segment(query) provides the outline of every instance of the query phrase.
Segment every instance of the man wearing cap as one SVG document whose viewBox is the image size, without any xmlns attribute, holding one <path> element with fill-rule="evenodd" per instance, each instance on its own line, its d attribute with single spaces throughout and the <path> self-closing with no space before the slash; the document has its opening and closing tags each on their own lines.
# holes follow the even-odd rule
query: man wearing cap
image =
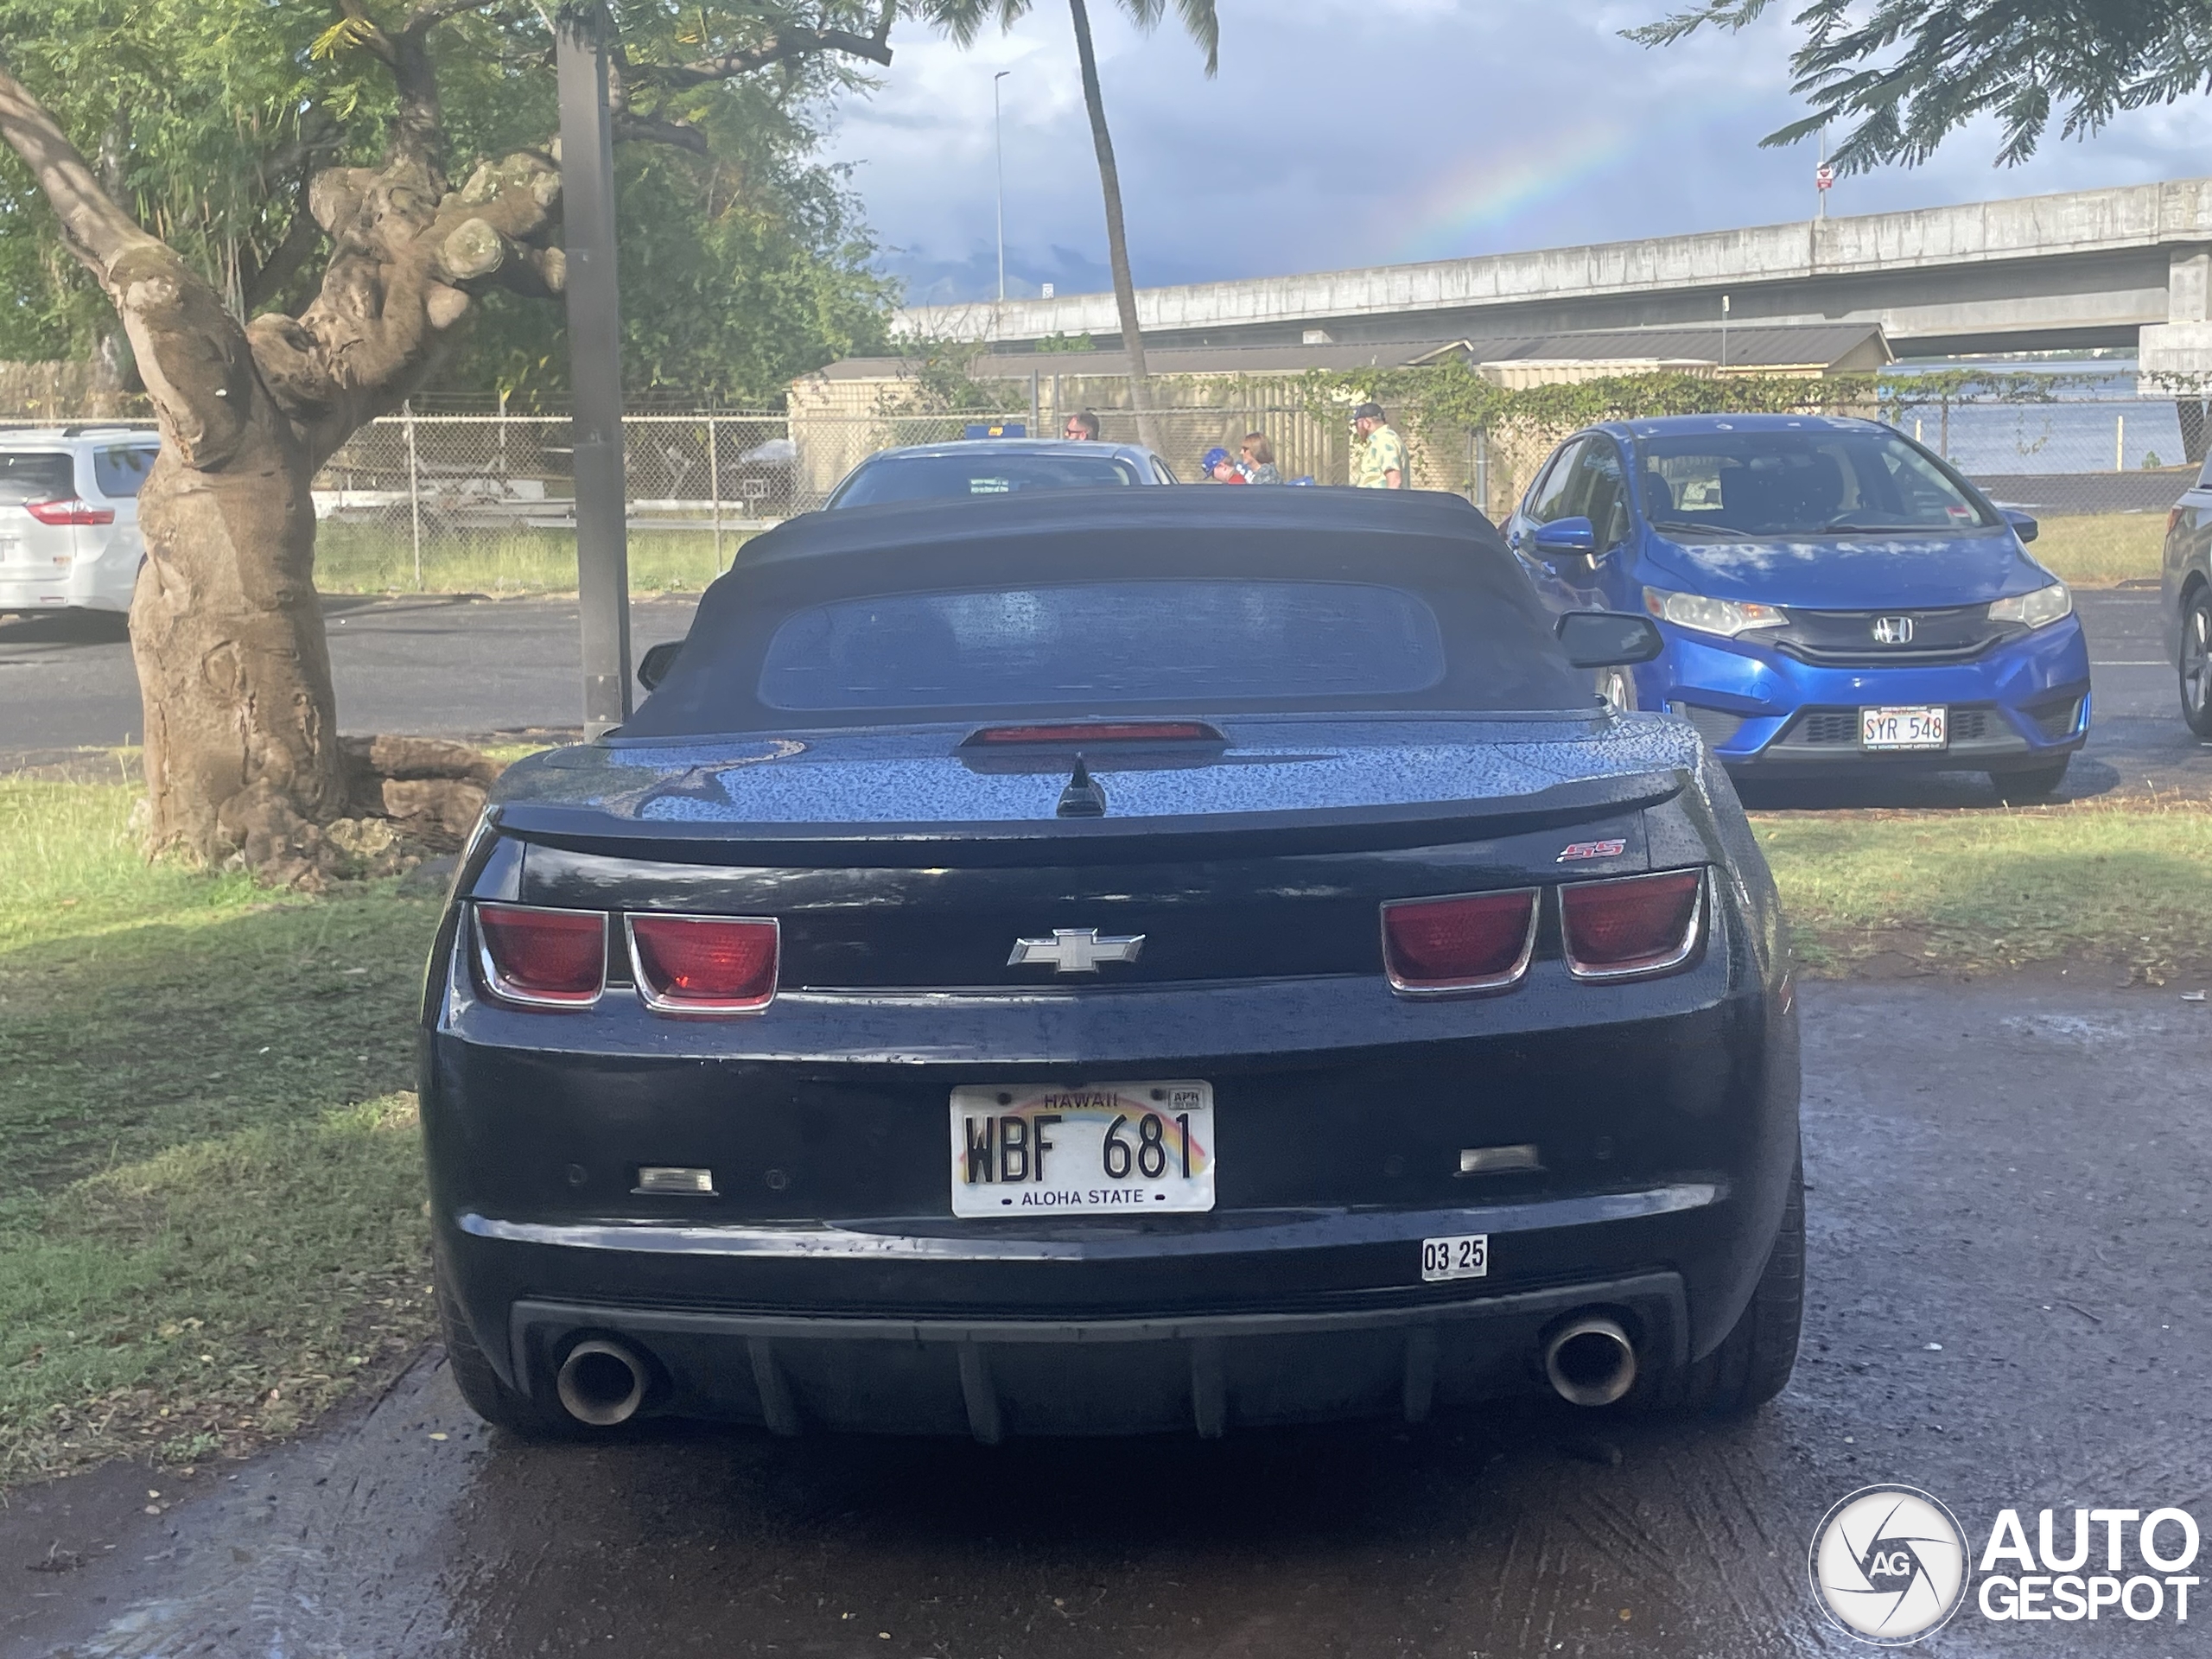
<svg viewBox="0 0 2212 1659">
<path fill-rule="evenodd" d="M 1355 487 L 1402 489 L 1406 487 L 1406 452 L 1403 439 L 1388 424 L 1382 405 L 1372 402 L 1359 404 L 1352 411 L 1354 430 L 1357 437 L 1354 450 L 1351 482 Z"/>
</svg>

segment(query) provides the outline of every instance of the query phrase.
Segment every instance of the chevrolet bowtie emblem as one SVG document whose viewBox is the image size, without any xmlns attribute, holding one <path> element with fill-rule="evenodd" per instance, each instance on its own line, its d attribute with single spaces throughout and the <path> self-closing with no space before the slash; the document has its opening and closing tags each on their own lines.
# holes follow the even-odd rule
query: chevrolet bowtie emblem
<svg viewBox="0 0 2212 1659">
<path fill-rule="evenodd" d="M 1058 930 L 1047 938 L 1019 938 L 1008 959 L 1008 966 L 1049 965 L 1058 974 L 1096 973 L 1102 963 L 1135 963 L 1146 939 L 1144 935 L 1102 937 L 1095 929 Z"/>
</svg>

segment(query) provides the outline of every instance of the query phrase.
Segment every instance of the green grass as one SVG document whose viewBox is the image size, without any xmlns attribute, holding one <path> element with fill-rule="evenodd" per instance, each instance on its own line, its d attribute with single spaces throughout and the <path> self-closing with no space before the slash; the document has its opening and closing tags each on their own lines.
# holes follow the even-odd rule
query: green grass
<svg viewBox="0 0 2212 1659">
<path fill-rule="evenodd" d="M 2025 811 L 1930 812 L 1877 816 L 1755 815 L 1755 831 L 1772 866 L 1808 969 L 1842 976 L 1901 958 L 1939 969 L 1986 973 L 2038 963 L 2082 963 L 2127 969 L 2132 978 L 2155 984 L 2212 963 L 2212 888 L 2203 873 L 2212 863 L 2212 810 L 2199 802 L 2162 807 L 2107 807 L 2089 803 Z"/>
<path fill-rule="evenodd" d="M 435 902 L 380 890 L 314 901 L 274 898 L 244 880 L 142 861 L 129 831 L 131 786 L 0 779 L 0 1484 L 136 1452 L 185 1462 L 283 1433 L 414 1352 L 429 1329 L 424 1220 L 410 1080 L 412 1020 Z"/>
<path fill-rule="evenodd" d="M 2159 575 L 2165 524 L 2164 513 L 2114 513 L 2045 518 L 2039 520 L 2039 535 L 2030 550 L 2037 560 L 2072 586 L 2080 587 L 2112 586 L 2127 579 L 2156 578 Z"/>
<path fill-rule="evenodd" d="M 575 592 L 576 586 L 575 536 L 569 531 L 456 529 L 425 537 L 421 581 L 417 582 L 411 536 L 407 527 L 326 523 L 318 529 L 315 584 L 325 594 L 464 593 L 512 594 Z M 749 533 L 725 530 L 718 564 L 711 531 L 632 530 L 627 543 L 632 592 L 700 592 L 729 562 Z"/>
</svg>

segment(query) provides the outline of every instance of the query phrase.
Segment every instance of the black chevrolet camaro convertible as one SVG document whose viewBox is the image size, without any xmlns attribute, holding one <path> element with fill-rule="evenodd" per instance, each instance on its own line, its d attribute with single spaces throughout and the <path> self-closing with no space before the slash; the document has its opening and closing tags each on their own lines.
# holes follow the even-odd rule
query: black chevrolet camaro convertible
<svg viewBox="0 0 2212 1659">
<path fill-rule="evenodd" d="M 1412 493 L 1192 489 L 1040 493 L 815 514 L 760 536 L 705 595 L 686 641 L 647 656 L 651 696 L 617 734 L 512 767 L 465 858 L 429 964 L 420 1067 L 440 1300 L 454 1376 L 477 1411 L 518 1433 L 585 1433 L 645 1414 L 978 1437 L 1167 1431 L 1386 1414 L 1408 1419 L 1527 1389 L 1595 1406 L 1739 1411 L 1782 1389 L 1796 1352 L 1802 1268 L 1796 1020 L 1774 887 L 1728 783 L 1687 723 L 1597 701 L 1595 671 L 1657 648 L 1649 620 L 1587 612 L 1554 626 L 1490 524 L 1458 498 Z"/>
</svg>

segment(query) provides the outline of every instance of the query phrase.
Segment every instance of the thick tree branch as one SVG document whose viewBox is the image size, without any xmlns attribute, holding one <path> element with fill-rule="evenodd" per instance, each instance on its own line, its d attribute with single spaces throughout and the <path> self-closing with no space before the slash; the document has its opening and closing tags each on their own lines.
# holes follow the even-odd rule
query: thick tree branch
<svg viewBox="0 0 2212 1659">
<path fill-rule="evenodd" d="M 435 193 L 442 193 L 447 185 L 443 167 L 445 145 L 440 97 L 427 37 L 430 27 L 442 18 L 431 17 L 417 29 L 414 19 L 395 36 L 382 29 L 368 13 L 364 0 L 338 0 L 341 14 L 358 26 L 357 39 L 391 71 L 398 105 L 389 142 L 391 157 L 415 163 L 424 169 Z M 417 10 L 435 10 L 435 4 Z"/>
<path fill-rule="evenodd" d="M 893 57 L 887 41 L 887 28 L 880 27 L 879 34 L 865 35 L 842 29 L 797 29 L 779 33 L 754 47 L 682 65 L 629 64 L 626 73 L 638 84 L 668 89 L 681 89 L 731 79 L 779 62 L 824 52 L 839 52 L 888 67 Z"/>
<path fill-rule="evenodd" d="M 286 233 L 264 262 L 249 267 L 240 272 L 240 290 L 245 311 L 249 315 L 275 300 L 320 245 L 322 234 L 309 206 L 308 178 L 303 175 L 298 182 L 293 214 Z"/>
<path fill-rule="evenodd" d="M 656 143 L 674 147 L 703 156 L 711 154 L 706 136 L 688 123 L 642 116 L 626 111 L 613 116 L 611 133 L 616 143 Z"/>
<path fill-rule="evenodd" d="M 439 23 L 456 16 L 486 9 L 499 0 L 425 0 L 425 3 L 418 4 L 410 15 L 404 27 L 404 32 L 420 35 L 424 34 Z"/>
<path fill-rule="evenodd" d="M 101 185 L 91 167 L 41 103 L 5 67 L 0 67 L 0 137 L 26 164 L 57 217 L 70 251 L 105 283 L 116 260 L 135 247 L 162 245 L 137 224 Z"/>
</svg>

